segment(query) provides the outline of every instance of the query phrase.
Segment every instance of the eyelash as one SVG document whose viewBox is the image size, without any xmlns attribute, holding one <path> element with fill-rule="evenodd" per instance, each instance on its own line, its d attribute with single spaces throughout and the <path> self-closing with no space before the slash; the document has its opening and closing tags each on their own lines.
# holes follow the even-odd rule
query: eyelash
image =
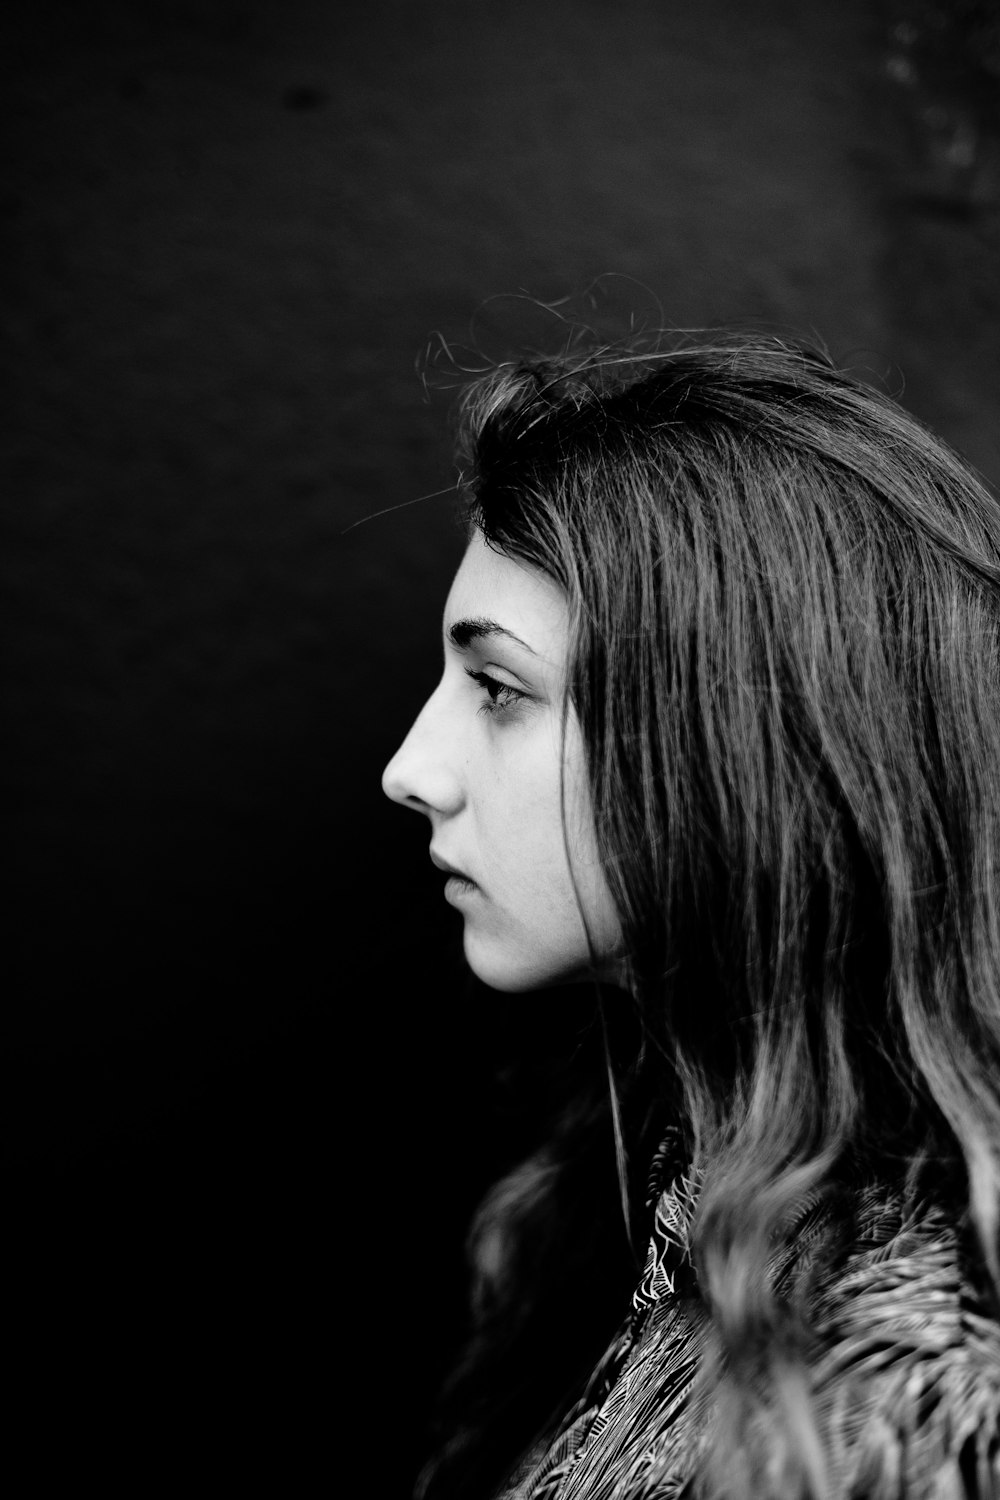
<svg viewBox="0 0 1000 1500">
<path fill-rule="evenodd" d="M 489 715 L 500 715 L 510 712 L 527 696 L 524 692 L 498 680 L 485 672 L 466 667 L 466 673 L 487 695 L 487 700 L 481 704 L 479 712 Z"/>
</svg>

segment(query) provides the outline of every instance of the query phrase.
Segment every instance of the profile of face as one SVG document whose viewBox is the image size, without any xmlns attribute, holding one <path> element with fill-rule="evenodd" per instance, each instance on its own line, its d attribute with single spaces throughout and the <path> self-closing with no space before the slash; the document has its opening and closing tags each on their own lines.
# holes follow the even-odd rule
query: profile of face
<svg viewBox="0 0 1000 1500">
<path fill-rule="evenodd" d="M 498 990 L 519 991 L 578 980 L 593 971 L 588 931 L 599 971 L 613 976 L 622 941 L 619 920 L 598 859 L 580 727 L 571 706 L 565 714 L 570 615 L 563 591 L 545 573 L 489 548 L 477 533 L 468 545 L 443 611 L 444 669 L 438 685 L 383 774 L 383 788 L 390 798 L 427 816 L 431 826 L 431 860 L 448 875 L 444 897 L 464 915 L 464 955 L 477 977 Z"/>
</svg>

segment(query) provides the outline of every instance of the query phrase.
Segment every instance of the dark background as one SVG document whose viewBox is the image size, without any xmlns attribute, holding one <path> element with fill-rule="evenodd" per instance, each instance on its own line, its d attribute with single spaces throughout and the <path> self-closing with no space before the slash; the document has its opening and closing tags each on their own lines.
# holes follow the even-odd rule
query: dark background
<svg viewBox="0 0 1000 1500">
<path fill-rule="evenodd" d="M 381 800 L 378 774 L 436 677 L 439 609 L 460 549 L 446 496 L 408 504 L 451 483 L 445 399 L 427 400 L 414 365 L 435 334 L 499 354 L 548 322 L 509 293 L 684 326 L 736 321 L 823 337 L 835 355 L 887 384 L 997 482 L 1000 477 L 1000 31 L 995 3 L 829 0 L 207 0 L 81 4 L 10 10 L 3 24 L 5 425 L 3 502 L 5 941 L 3 1233 L 8 1252 L 4 1353 L 17 1390 L 12 1421 L 42 1491 L 56 1469 L 142 1494 L 158 1476 L 324 1489 L 356 1461 L 367 1475 L 357 1493 L 407 1494 L 433 1389 L 453 1345 L 461 1303 L 461 1230 L 480 1191 L 531 1130 L 502 1112 L 490 1083 L 496 1052 L 536 1025 L 552 1040 L 566 1001 L 496 998 L 463 976 L 457 923 L 426 860 L 427 828 Z"/>
</svg>

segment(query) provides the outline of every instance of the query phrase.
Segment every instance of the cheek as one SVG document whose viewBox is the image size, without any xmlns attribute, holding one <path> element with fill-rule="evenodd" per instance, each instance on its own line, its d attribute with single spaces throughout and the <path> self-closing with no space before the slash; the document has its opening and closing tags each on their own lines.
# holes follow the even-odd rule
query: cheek
<svg viewBox="0 0 1000 1500">
<path fill-rule="evenodd" d="M 588 795 L 577 784 L 568 786 L 565 833 L 558 763 L 548 763 L 534 779 L 523 774 L 509 783 L 510 798 L 501 789 L 491 803 L 488 829 L 481 821 L 480 831 L 489 847 L 491 874 L 485 900 L 466 911 L 465 952 L 471 967 L 488 985 L 509 990 L 541 988 L 582 978 L 591 970 L 588 931 L 595 955 L 601 965 L 620 951 L 620 926 L 598 861 Z"/>
<path fill-rule="evenodd" d="M 496 870 L 511 903 L 516 905 L 523 918 L 539 922 L 560 916 L 573 901 L 572 886 L 558 806 L 533 801 L 519 808 L 501 809 L 495 829 L 494 845 Z"/>
<path fill-rule="evenodd" d="M 527 929 L 537 931 L 553 924 L 563 925 L 576 906 L 568 863 L 563 823 L 558 758 L 545 743 L 533 757 L 522 757 L 492 784 L 487 802 L 480 805 L 479 833 L 493 879 L 486 882 L 498 908 Z"/>
</svg>

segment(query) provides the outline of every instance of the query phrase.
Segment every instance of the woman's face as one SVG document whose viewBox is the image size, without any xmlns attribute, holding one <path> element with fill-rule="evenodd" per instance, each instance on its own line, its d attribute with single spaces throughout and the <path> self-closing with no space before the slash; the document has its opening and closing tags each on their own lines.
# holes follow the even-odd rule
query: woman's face
<svg viewBox="0 0 1000 1500">
<path fill-rule="evenodd" d="M 444 897 L 463 914 L 465 955 L 476 976 L 499 990 L 516 991 L 575 980 L 592 971 L 581 904 L 602 972 L 613 973 L 621 939 L 618 918 L 598 861 L 580 728 L 571 707 L 563 720 L 570 629 L 564 592 L 543 573 L 488 548 L 478 534 L 471 540 L 444 607 L 444 675 L 382 776 L 387 796 L 429 817 L 432 861 L 449 874 Z"/>
</svg>

